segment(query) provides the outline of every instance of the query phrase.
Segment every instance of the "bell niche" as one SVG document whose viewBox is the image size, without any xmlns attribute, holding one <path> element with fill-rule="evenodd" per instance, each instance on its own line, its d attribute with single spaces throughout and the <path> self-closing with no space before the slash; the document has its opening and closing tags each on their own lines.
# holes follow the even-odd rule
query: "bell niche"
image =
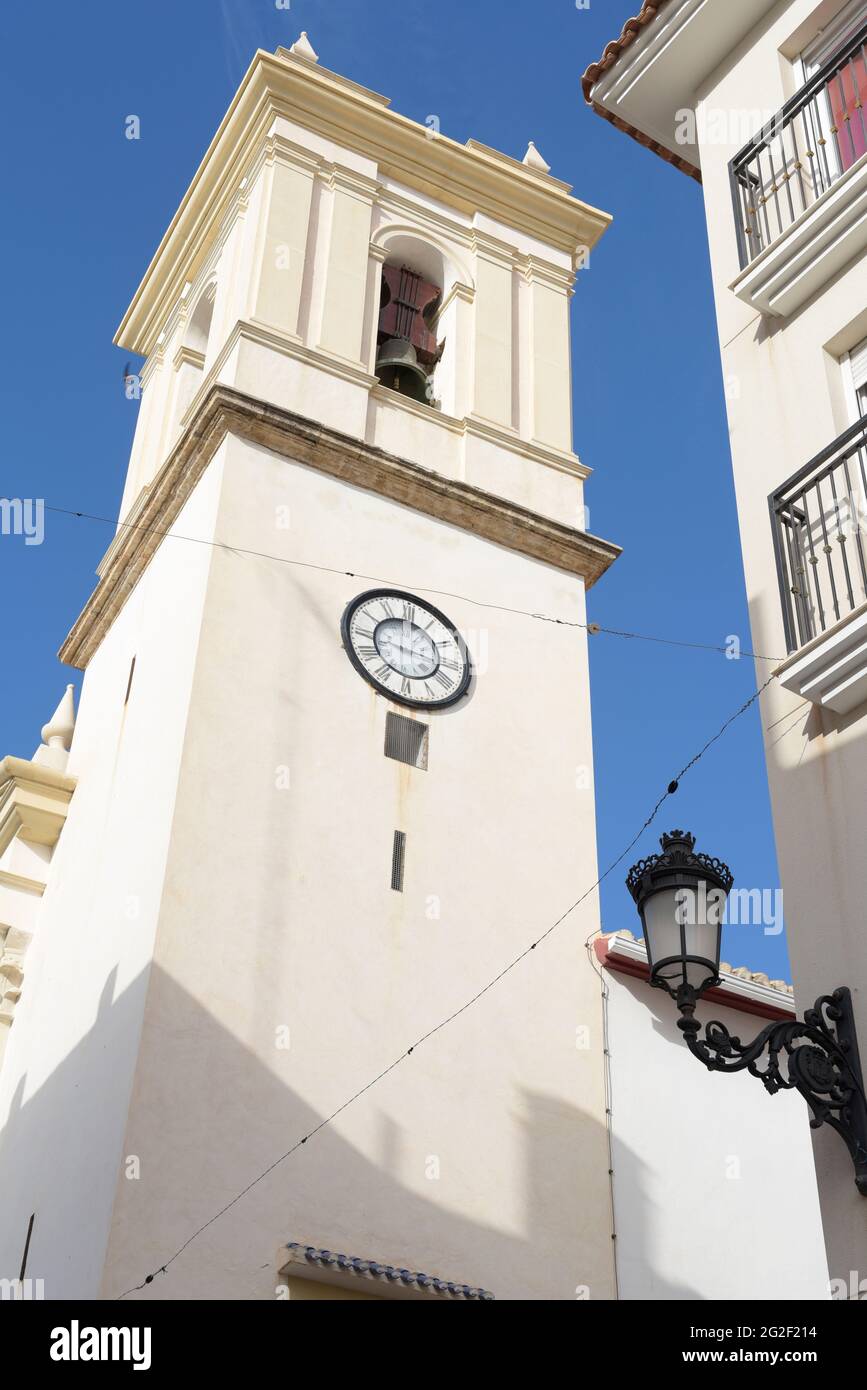
<svg viewBox="0 0 867 1390">
<path fill-rule="evenodd" d="M 433 375 L 445 343 L 437 343 L 435 327 L 442 296 L 442 289 L 407 266 L 385 265 L 383 269 L 380 311 L 378 320 L 376 374 L 382 385 L 423 404 L 434 404 Z"/>
</svg>

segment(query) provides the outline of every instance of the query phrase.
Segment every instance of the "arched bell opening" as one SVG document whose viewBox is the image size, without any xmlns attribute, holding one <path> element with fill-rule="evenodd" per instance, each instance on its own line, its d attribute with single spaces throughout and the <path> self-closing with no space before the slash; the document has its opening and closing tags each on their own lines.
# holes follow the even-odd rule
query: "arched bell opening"
<svg viewBox="0 0 867 1390">
<path fill-rule="evenodd" d="M 173 434 L 180 429 L 185 415 L 203 382 L 211 332 L 216 292 L 216 281 L 211 279 L 201 292 L 189 316 L 183 336 L 180 351 L 175 360 L 177 380 L 172 411 L 172 428 Z"/>
<path fill-rule="evenodd" d="M 377 341 L 376 375 L 384 386 L 422 404 L 436 405 L 434 374 L 445 344 L 437 342 L 436 328 L 438 311 L 442 303 L 442 267 L 431 257 L 432 265 L 423 269 L 415 258 L 412 264 L 393 248 L 392 256 L 383 267 Z"/>
<path fill-rule="evenodd" d="M 204 359 L 207 353 L 208 344 L 213 316 L 216 288 L 216 281 L 211 281 L 205 287 L 199 297 L 194 310 L 190 317 L 183 343 L 184 347 L 192 352 L 197 353 Z"/>
</svg>

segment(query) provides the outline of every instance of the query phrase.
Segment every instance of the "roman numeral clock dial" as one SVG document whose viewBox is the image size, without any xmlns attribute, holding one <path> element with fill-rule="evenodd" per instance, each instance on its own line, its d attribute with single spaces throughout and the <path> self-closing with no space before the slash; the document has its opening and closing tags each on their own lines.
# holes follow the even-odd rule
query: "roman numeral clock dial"
<svg viewBox="0 0 867 1390">
<path fill-rule="evenodd" d="M 394 590 L 378 589 L 361 594 L 351 601 L 344 613 L 341 625 L 344 646 L 354 667 L 378 692 L 399 703 L 416 708 L 441 708 L 453 704 L 467 693 L 472 673 L 470 657 L 466 645 L 454 626 L 443 613 L 410 594 Z"/>
</svg>

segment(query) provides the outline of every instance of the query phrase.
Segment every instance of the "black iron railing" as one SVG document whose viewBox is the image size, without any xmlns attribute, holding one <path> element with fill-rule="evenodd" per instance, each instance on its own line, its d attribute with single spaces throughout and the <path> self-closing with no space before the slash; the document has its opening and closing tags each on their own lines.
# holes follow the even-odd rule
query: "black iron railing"
<svg viewBox="0 0 867 1390">
<path fill-rule="evenodd" d="M 791 653 L 840 620 L 867 600 L 867 415 L 769 496 L 769 504 L 787 647 Z"/>
<path fill-rule="evenodd" d="M 729 167 L 741 268 L 745 267 L 789 227 L 867 151 L 867 124 L 863 104 L 867 97 L 867 27 L 865 23 L 731 161 Z"/>
</svg>

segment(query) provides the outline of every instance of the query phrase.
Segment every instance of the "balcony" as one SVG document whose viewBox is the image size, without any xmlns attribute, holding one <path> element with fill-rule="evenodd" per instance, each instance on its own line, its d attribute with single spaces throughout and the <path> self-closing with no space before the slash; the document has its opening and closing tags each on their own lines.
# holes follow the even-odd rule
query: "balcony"
<svg viewBox="0 0 867 1390">
<path fill-rule="evenodd" d="M 803 697 L 839 713 L 847 713 L 867 699 L 867 415 L 769 496 L 769 504 L 787 650 L 793 655 L 779 668 L 781 683 Z"/>
<path fill-rule="evenodd" d="M 867 23 L 840 49 L 731 161 L 729 169 L 741 273 L 730 288 L 743 300 L 764 313 L 781 316 L 793 312 L 867 245 L 867 122 L 863 104 L 867 94 Z"/>
</svg>

